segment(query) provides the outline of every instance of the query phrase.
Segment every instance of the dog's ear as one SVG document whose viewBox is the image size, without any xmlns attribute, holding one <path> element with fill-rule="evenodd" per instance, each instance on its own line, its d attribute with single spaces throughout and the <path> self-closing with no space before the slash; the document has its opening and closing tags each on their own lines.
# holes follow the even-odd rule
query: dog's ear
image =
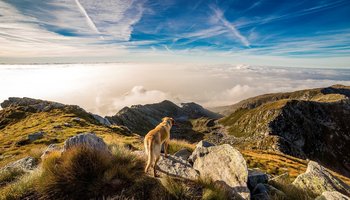
<svg viewBox="0 0 350 200">
<path fill-rule="evenodd" d="M 170 118 L 172 125 L 175 125 L 175 120 L 172 118 Z"/>
</svg>

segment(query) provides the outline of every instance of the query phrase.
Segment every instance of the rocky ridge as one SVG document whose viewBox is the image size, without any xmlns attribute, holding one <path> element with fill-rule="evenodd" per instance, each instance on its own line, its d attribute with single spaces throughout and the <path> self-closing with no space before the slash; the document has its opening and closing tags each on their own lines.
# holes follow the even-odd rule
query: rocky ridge
<svg viewBox="0 0 350 200">
<path fill-rule="evenodd" d="M 348 152 L 348 146 L 350 146 L 350 99 L 350 87 L 337 85 L 326 88 L 323 88 L 299 91 L 288 93 L 269 94 L 260 96 L 243 101 L 234 106 L 234 112 L 219 121 L 226 127 L 228 132 L 237 139 L 232 141 L 243 148 L 251 148 L 276 151 L 304 159 L 307 158 L 319 161 L 322 164 L 348 176 L 350 175 L 350 158 Z"/>
</svg>

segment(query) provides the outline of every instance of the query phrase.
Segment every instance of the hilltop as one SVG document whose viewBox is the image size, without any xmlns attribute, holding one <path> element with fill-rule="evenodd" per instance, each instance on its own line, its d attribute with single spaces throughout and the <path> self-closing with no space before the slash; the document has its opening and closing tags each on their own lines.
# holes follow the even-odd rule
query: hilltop
<svg viewBox="0 0 350 200">
<path fill-rule="evenodd" d="M 130 107 L 125 107 L 113 116 L 109 116 L 105 117 L 113 124 L 128 127 L 133 132 L 143 135 L 160 123 L 162 118 L 167 116 L 175 119 L 176 123 L 171 132 L 172 138 L 183 139 L 193 142 L 197 142 L 204 138 L 204 132 L 208 133 L 208 129 L 205 125 L 198 128 L 198 121 L 206 124 L 211 123 L 213 127 L 214 125 L 213 121 L 222 117 L 222 115 L 212 112 L 193 102 L 187 103 L 183 103 L 179 106 L 170 101 L 166 100 L 158 103 L 142 105 L 134 105 Z"/>
<path fill-rule="evenodd" d="M 238 139 L 240 147 L 244 149 L 251 149 L 270 150 L 286 154 L 305 159 L 307 158 L 316 160 L 325 165 L 350 177 L 350 159 L 348 151 L 350 144 L 350 87 L 339 85 L 335 85 L 330 87 L 305 90 L 287 93 L 280 93 L 263 95 L 251 98 L 240 102 L 234 105 L 226 107 L 221 113 L 226 113 L 227 116 L 220 120 L 220 123 L 227 127 L 228 133 Z"/>
</svg>

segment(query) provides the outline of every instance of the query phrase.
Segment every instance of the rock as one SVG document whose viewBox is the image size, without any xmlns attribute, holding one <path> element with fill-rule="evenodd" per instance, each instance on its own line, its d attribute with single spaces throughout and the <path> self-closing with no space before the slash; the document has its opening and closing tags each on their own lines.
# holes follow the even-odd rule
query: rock
<svg viewBox="0 0 350 200">
<path fill-rule="evenodd" d="M 286 194 L 281 191 L 270 185 L 261 183 L 258 183 L 254 189 L 250 191 L 252 191 L 252 200 L 268 200 L 273 199 L 270 197 L 274 197 L 277 199 L 286 199 Z"/>
<path fill-rule="evenodd" d="M 44 137 L 45 132 L 41 131 L 40 132 L 32 133 L 34 134 L 29 134 L 28 137 L 29 141 L 32 142 L 36 140 L 40 139 Z"/>
<path fill-rule="evenodd" d="M 316 162 L 312 161 L 309 161 L 307 169 L 305 173 L 301 174 L 294 180 L 293 185 L 302 189 L 307 189 L 313 192 L 317 195 L 321 195 L 323 192 L 330 191 L 337 191 L 345 195 L 349 196 L 350 194 L 350 186 L 347 185 L 342 181 L 332 175 L 324 168 Z"/>
<path fill-rule="evenodd" d="M 98 137 L 93 133 L 84 133 L 68 138 L 64 143 L 63 152 L 64 152 L 73 147 L 80 146 L 84 146 L 98 150 L 109 152 L 110 152 L 107 145 L 103 140 L 102 138 Z"/>
<path fill-rule="evenodd" d="M 255 200 L 269 200 L 271 199 L 269 195 L 269 191 L 267 187 L 265 187 L 265 185 L 261 183 L 257 184 L 252 193 L 252 198 L 250 199 Z"/>
<path fill-rule="evenodd" d="M 248 176 L 248 172 L 246 162 L 240 152 L 228 144 L 224 144 L 219 146 L 212 146 L 207 148 L 203 147 L 197 147 L 194 152 L 191 156 L 196 158 L 194 163 L 193 168 L 199 171 L 201 177 L 206 178 L 210 178 L 214 181 L 220 182 L 224 182 L 234 193 L 238 193 L 241 197 L 248 200 L 250 196 L 250 192 L 247 186 Z"/>
<path fill-rule="evenodd" d="M 262 183 L 267 183 L 268 181 L 268 176 L 267 174 L 257 170 L 251 169 L 249 169 L 248 172 L 248 186 L 252 191 L 256 186 L 257 184 Z"/>
<path fill-rule="evenodd" d="M 61 151 L 61 148 L 56 144 L 50 144 L 46 149 L 41 156 L 41 158 L 42 160 L 46 158 L 47 156 L 48 155 L 52 152 L 57 151 Z"/>
<path fill-rule="evenodd" d="M 72 125 L 71 124 L 66 122 L 67 123 L 62 124 L 67 127 L 72 127 Z"/>
<path fill-rule="evenodd" d="M 196 146 L 196 148 L 201 147 L 208 147 L 215 146 L 215 144 L 209 142 L 204 140 L 203 140 L 199 142 L 198 142 Z"/>
<path fill-rule="evenodd" d="M 185 160 L 184 160 L 179 157 L 174 156 L 169 154 L 168 158 L 166 158 L 162 156 L 161 157 L 158 162 L 157 165 L 160 171 L 168 175 L 179 177 L 192 180 L 196 180 L 199 176 L 199 174 L 196 170 L 192 168 L 191 164 Z"/>
<path fill-rule="evenodd" d="M 83 120 L 81 118 L 77 117 L 76 117 L 71 120 L 74 122 L 81 122 Z"/>
<path fill-rule="evenodd" d="M 138 157 L 138 158 L 146 160 L 147 158 L 144 151 L 140 150 L 135 150 L 137 151 L 132 151 L 132 153 Z"/>
<path fill-rule="evenodd" d="M 108 119 L 106 118 L 104 118 L 96 114 L 92 114 L 91 112 L 91 114 L 95 120 L 99 122 L 99 123 L 107 126 L 111 126 L 112 125 Z"/>
<path fill-rule="evenodd" d="M 342 194 L 336 191 L 331 191 L 333 192 L 325 191 L 327 192 L 323 192 L 322 195 L 318 196 L 315 200 L 350 200 L 350 198 L 349 197 Z"/>
<path fill-rule="evenodd" d="M 199 151 L 203 148 L 214 146 L 215 146 L 215 144 L 208 142 L 204 140 L 203 140 L 199 142 L 198 142 L 195 149 L 191 155 L 188 159 L 190 163 L 194 163 L 197 157 Z"/>
<path fill-rule="evenodd" d="M 30 171 L 35 169 L 38 164 L 37 160 L 33 157 L 28 157 L 30 156 L 23 158 L 14 162 L 8 164 L 2 168 L 1 169 L 0 171 L 7 170 L 13 170 L 17 169 L 22 170 L 26 172 Z"/>
<path fill-rule="evenodd" d="M 179 157 L 184 160 L 186 160 L 191 156 L 192 152 L 191 153 L 188 149 L 184 148 L 180 150 L 175 153 L 174 156 Z"/>
</svg>

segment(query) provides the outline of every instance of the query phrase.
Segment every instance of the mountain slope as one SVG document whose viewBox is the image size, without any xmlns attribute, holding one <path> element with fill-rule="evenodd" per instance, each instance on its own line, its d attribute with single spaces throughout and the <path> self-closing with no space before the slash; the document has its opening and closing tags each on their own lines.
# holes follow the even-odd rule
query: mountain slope
<svg viewBox="0 0 350 200">
<path fill-rule="evenodd" d="M 66 105 L 54 102 L 28 98 L 9 98 L 9 100 L 4 101 L 1 105 L 3 109 L 0 112 L 0 167 L 9 162 L 23 157 L 27 155 L 38 154 L 50 144 L 60 144 L 68 138 L 82 132 L 94 132 L 107 140 L 126 141 L 135 141 L 135 143 L 140 141 L 138 136 L 129 134 L 127 129 L 123 127 L 113 126 L 108 126 L 102 123 L 104 118 L 87 112 L 78 106 L 72 105 Z M 43 136 L 31 141 L 28 136 L 42 133 Z"/>
<path fill-rule="evenodd" d="M 234 112 L 221 120 L 220 123 L 226 126 L 229 133 L 234 136 L 240 138 L 241 142 L 240 146 L 246 148 L 278 151 L 290 155 L 302 158 L 309 158 L 317 161 L 348 176 L 350 175 L 350 156 L 347 149 L 350 145 L 350 87 L 337 85 L 327 88 L 323 88 L 299 91 L 290 93 L 282 93 L 265 95 L 252 98 L 230 107 Z"/>
<path fill-rule="evenodd" d="M 185 139 L 192 142 L 201 140 L 204 136 L 202 132 L 196 131 L 193 124 L 192 125 L 192 120 L 203 118 L 210 120 L 213 119 L 218 119 L 223 116 L 207 110 L 198 104 L 192 103 L 182 103 L 180 107 L 170 101 L 166 100 L 159 103 L 142 105 L 136 105 L 129 107 L 125 107 L 121 110 L 115 115 L 110 117 L 106 117 L 112 124 L 126 126 L 133 132 L 137 133 L 141 135 L 145 135 L 149 130 L 153 129 L 156 125 L 160 123 L 162 118 L 168 116 L 174 118 L 176 122 L 176 126 L 172 127 L 172 137 L 179 139 Z"/>
</svg>

